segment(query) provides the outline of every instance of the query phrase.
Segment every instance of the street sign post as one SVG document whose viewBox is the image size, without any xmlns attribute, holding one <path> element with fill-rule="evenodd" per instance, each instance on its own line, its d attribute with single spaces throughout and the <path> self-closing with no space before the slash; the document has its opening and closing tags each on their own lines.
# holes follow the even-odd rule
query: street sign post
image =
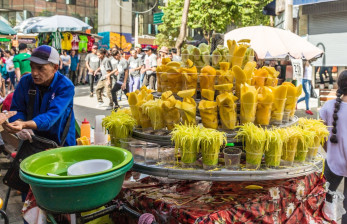
<svg viewBox="0 0 347 224">
<path fill-rule="evenodd" d="M 302 80 L 303 76 L 303 63 L 302 59 L 291 59 L 293 70 L 293 80 Z"/>
<path fill-rule="evenodd" d="M 164 14 L 165 13 L 161 12 L 159 13 L 154 13 L 153 18 L 153 24 L 159 24 L 163 23 L 162 18 Z"/>
</svg>

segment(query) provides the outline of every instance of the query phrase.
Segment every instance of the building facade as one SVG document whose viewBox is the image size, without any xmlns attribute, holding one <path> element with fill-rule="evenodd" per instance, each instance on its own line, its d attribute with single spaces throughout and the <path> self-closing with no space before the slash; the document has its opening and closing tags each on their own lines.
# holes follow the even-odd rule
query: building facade
<svg viewBox="0 0 347 224">
<path fill-rule="evenodd" d="M 347 50 L 347 0 L 276 0 L 276 11 L 275 26 L 279 28 L 285 28 L 286 14 L 285 7 L 288 1 L 292 1 L 293 9 L 292 13 L 293 17 L 293 32 L 309 41 L 311 43 L 324 51 L 324 55 L 311 63 L 315 67 L 314 72 L 314 82 L 320 84 L 320 88 L 326 88 L 328 83 L 330 88 L 336 88 L 336 81 L 341 71 L 347 69 L 347 59 L 344 55 Z"/>
<path fill-rule="evenodd" d="M 154 18 L 156 13 L 160 13 L 162 11 L 159 6 L 164 6 L 165 4 L 163 0 L 99 0 L 98 9 L 98 34 L 104 37 L 101 44 L 101 47 L 109 48 L 116 47 L 123 49 L 124 51 L 128 51 L 134 41 L 136 25 L 138 29 L 138 36 L 148 35 L 153 36 L 158 33 L 158 27 L 159 23 L 155 24 Z"/>
<path fill-rule="evenodd" d="M 32 17 L 41 16 L 64 15 L 72 16 L 77 18 L 87 23 L 93 27 L 97 29 L 97 18 L 98 0 L 0 0 L 0 19 L 9 22 L 13 26 L 18 25 L 22 21 L 28 18 Z"/>
<path fill-rule="evenodd" d="M 347 12 L 347 0 L 338 0 L 340 1 L 324 2 L 306 5 L 302 5 L 302 15 L 299 21 L 302 25 L 307 27 L 307 32 L 308 40 L 315 45 L 325 51 L 325 53 L 323 57 L 315 62 L 315 65 L 320 66 L 336 66 L 342 69 L 347 66 L 347 57 L 344 56 L 347 49 Z"/>
</svg>

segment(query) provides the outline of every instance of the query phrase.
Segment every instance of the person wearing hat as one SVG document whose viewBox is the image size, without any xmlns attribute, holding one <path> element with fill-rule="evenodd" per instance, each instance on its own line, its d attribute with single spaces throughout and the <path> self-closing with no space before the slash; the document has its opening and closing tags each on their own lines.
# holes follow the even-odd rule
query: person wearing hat
<svg viewBox="0 0 347 224">
<path fill-rule="evenodd" d="M 163 46 L 159 51 L 159 53 L 157 61 L 157 65 L 160 66 L 161 66 L 162 62 L 162 59 L 168 57 L 169 51 L 169 49 L 167 47 Z"/>
<path fill-rule="evenodd" d="M 65 76 L 58 72 L 59 62 L 59 54 L 56 49 L 46 45 L 42 45 L 34 50 L 29 60 L 32 72 L 23 76 L 19 82 L 13 96 L 11 107 L 11 111 L 17 111 L 17 114 L 9 119 L 10 123 L 5 122 L 2 126 L 8 133 L 15 133 L 23 140 L 30 140 L 33 134 L 55 141 L 58 145 L 71 146 L 76 145 L 75 132 L 75 119 L 73 110 L 74 86 L 72 82 Z M 30 113 L 29 102 L 32 95 L 35 95 L 33 107 L 32 119 L 27 119 Z M 62 139 L 63 133 L 65 126 L 69 127 L 64 144 Z"/>
<path fill-rule="evenodd" d="M 135 49 L 137 52 L 137 56 L 142 59 L 142 64 L 144 62 L 144 58 L 146 54 L 144 54 L 146 53 L 142 51 L 142 47 L 141 44 L 137 44 L 135 45 Z"/>
<path fill-rule="evenodd" d="M 15 55 L 13 59 L 13 62 L 15 70 L 17 81 L 19 81 L 21 77 L 22 76 L 31 72 L 30 61 L 26 60 L 27 59 L 31 56 L 27 52 L 27 45 L 23 43 L 22 43 L 20 44 L 19 45 L 19 54 Z"/>
<path fill-rule="evenodd" d="M 152 48 L 148 46 L 144 49 L 143 50 L 145 51 L 146 55 L 144 59 L 144 64 L 142 70 L 145 73 L 142 85 L 154 90 L 155 89 L 156 77 L 157 58 L 157 56 L 152 52 Z"/>
</svg>

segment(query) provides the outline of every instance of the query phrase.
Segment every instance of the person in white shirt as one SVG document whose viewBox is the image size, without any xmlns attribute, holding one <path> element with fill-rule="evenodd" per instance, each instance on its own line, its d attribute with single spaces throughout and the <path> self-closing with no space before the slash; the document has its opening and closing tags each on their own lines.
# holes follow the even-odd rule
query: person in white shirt
<svg viewBox="0 0 347 224">
<path fill-rule="evenodd" d="M 13 60 L 14 57 L 12 52 L 8 50 L 6 50 L 4 54 L 6 59 L 5 61 L 6 67 L 6 69 L 8 73 L 11 83 L 10 87 L 9 85 L 9 90 L 12 91 L 16 86 L 16 81 L 15 70 Z"/>
<path fill-rule="evenodd" d="M 310 94 L 311 90 L 312 70 L 312 66 L 311 66 L 309 61 L 306 61 L 305 65 L 304 74 L 302 82 L 303 90 L 304 90 L 305 96 L 299 99 L 297 103 L 299 103 L 304 100 L 305 100 L 306 106 L 306 114 L 313 115 L 313 112 L 310 110 L 309 105 Z"/>
<path fill-rule="evenodd" d="M 60 56 L 60 58 L 62 62 L 61 74 L 66 75 L 64 76 L 69 77 L 69 68 L 71 63 L 71 59 L 70 55 L 67 55 L 67 51 L 63 51 L 63 55 Z"/>
</svg>

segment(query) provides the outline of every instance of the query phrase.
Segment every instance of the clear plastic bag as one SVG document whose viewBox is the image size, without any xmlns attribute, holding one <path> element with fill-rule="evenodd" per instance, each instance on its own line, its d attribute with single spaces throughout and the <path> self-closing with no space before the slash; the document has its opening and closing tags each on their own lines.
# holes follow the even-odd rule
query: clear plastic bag
<svg viewBox="0 0 347 224">
<path fill-rule="evenodd" d="M 346 211 L 342 205 L 343 205 L 344 196 L 341 192 L 335 191 L 335 192 L 328 190 L 329 184 L 330 183 L 326 183 L 326 185 L 327 193 L 331 195 L 332 199 L 332 202 L 325 201 L 324 208 L 323 206 L 323 211 L 326 216 L 332 220 L 336 221 L 342 217 L 346 212 Z"/>
</svg>

